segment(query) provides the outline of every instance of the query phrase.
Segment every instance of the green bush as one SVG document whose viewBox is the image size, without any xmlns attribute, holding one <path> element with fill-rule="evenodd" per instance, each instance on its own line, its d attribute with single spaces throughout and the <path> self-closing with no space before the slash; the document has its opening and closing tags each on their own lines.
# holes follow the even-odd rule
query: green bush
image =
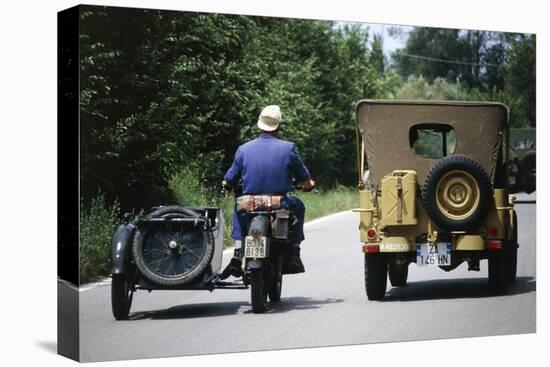
<svg viewBox="0 0 550 367">
<path fill-rule="evenodd" d="M 201 184 L 202 179 L 198 169 L 194 168 L 196 166 L 192 164 L 173 175 L 170 181 L 170 187 L 177 199 L 179 205 L 208 206 L 221 208 L 224 218 L 225 225 L 224 232 L 224 240 L 226 245 L 231 244 L 231 214 L 233 211 L 234 199 L 232 194 L 221 195 L 221 191 L 206 188 L 206 185 Z M 216 187 L 215 183 L 210 182 L 208 187 Z"/>
<path fill-rule="evenodd" d="M 231 217 L 234 206 L 234 198 L 232 194 L 221 195 L 221 190 L 217 192 L 213 189 L 208 189 L 201 183 L 202 179 L 198 169 L 195 168 L 192 164 L 173 175 L 169 183 L 170 188 L 174 193 L 179 205 L 202 206 L 220 207 L 224 217 L 225 226 L 224 230 L 225 244 L 228 245 L 232 243 L 230 236 L 231 232 Z M 216 187 L 215 184 L 210 183 L 209 187 Z"/>
<path fill-rule="evenodd" d="M 207 206 L 211 204 L 212 200 L 208 194 L 207 190 L 201 186 L 200 181 L 195 169 L 188 167 L 183 169 L 179 172 L 173 175 L 169 182 L 169 187 L 174 193 L 177 200 L 180 205 Z"/>
<path fill-rule="evenodd" d="M 114 232 L 120 223 L 120 208 L 118 202 L 115 201 L 112 205 L 108 205 L 105 200 L 104 195 L 100 192 L 91 202 L 88 209 L 81 203 L 80 216 L 80 278 L 81 282 L 87 282 L 92 281 L 109 274 L 109 267 L 111 244 L 111 240 Z"/>
<path fill-rule="evenodd" d="M 469 100 L 469 92 L 459 83 L 453 83 L 441 78 L 436 78 L 430 83 L 427 79 L 422 76 L 409 76 L 407 80 L 401 85 L 395 93 L 395 99 L 412 100 Z"/>
</svg>

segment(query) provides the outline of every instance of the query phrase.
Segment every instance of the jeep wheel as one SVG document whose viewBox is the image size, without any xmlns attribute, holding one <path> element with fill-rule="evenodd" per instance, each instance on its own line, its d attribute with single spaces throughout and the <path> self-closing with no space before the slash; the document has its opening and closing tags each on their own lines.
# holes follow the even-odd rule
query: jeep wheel
<svg viewBox="0 0 550 367">
<path fill-rule="evenodd" d="M 508 282 L 514 282 L 516 278 L 517 272 L 517 244 L 515 243 L 511 243 L 509 248 L 505 248 L 506 256 L 506 263 L 507 275 L 506 277 Z"/>
<path fill-rule="evenodd" d="M 514 215 L 514 224 L 513 235 L 512 239 L 505 248 L 506 258 L 507 278 L 508 282 L 512 282 L 516 279 L 517 271 L 517 253 L 518 249 L 517 226 L 517 215 L 514 211 L 513 217 Z"/>
<path fill-rule="evenodd" d="M 408 276 L 408 263 L 406 264 L 397 265 L 395 261 L 389 261 L 389 277 L 391 285 L 395 287 L 402 287 L 406 285 Z"/>
<path fill-rule="evenodd" d="M 489 285 L 492 291 L 498 294 L 504 293 L 508 282 L 508 278 L 506 252 L 497 250 L 495 252 L 490 254 L 488 260 L 488 275 Z"/>
<path fill-rule="evenodd" d="M 364 271 L 366 292 L 368 300 L 379 300 L 383 299 L 386 291 L 387 281 L 387 254 L 375 253 L 377 254 L 365 254 L 365 267 Z"/>
<path fill-rule="evenodd" d="M 477 226 L 487 214 L 492 195 L 491 182 L 489 177 L 481 165 L 466 155 L 451 155 L 438 160 L 427 174 L 422 192 L 422 198 L 423 204 L 429 216 L 435 224 L 447 230 L 456 231 L 466 230 Z"/>
</svg>

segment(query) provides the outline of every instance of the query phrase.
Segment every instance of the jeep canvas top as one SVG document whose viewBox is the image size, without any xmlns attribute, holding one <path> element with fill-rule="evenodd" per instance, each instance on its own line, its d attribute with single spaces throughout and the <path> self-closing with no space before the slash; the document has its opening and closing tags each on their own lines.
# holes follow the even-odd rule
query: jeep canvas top
<svg viewBox="0 0 550 367">
<path fill-rule="evenodd" d="M 498 103 L 473 102 L 361 100 L 357 106 L 357 121 L 359 130 L 364 142 L 367 160 L 372 182 L 378 182 L 387 173 L 397 169 L 415 169 L 419 183 L 424 180 L 429 169 L 439 157 L 424 157 L 410 147 L 410 133 L 416 128 L 421 132 L 423 126 L 434 126 L 449 127 L 456 136 L 456 145 L 453 154 L 467 154 L 479 163 L 492 178 L 494 176 L 496 156 L 502 141 L 504 129 L 507 125 L 508 110 L 505 105 Z"/>
</svg>

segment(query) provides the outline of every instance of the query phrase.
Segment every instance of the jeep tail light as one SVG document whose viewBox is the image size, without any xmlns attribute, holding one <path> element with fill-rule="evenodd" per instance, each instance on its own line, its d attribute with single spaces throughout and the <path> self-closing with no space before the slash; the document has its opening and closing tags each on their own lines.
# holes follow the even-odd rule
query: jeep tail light
<svg viewBox="0 0 550 367">
<path fill-rule="evenodd" d="M 502 242 L 500 241 L 489 241 L 488 243 L 487 241 L 486 248 L 489 250 L 494 250 L 501 249 L 502 247 Z"/>
<path fill-rule="evenodd" d="M 380 249 L 379 248 L 379 244 L 377 243 L 365 243 L 363 246 L 363 252 L 366 253 L 378 253 Z"/>
<path fill-rule="evenodd" d="M 492 237 L 496 237 L 498 233 L 498 231 L 497 227 L 496 227 L 492 226 L 494 227 L 489 227 L 488 232 L 489 236 Z"/>
<path fill-rule="evenodd" d="M 367 231 L 367 236 L 370 240 L 371 239 L 375 238 L 377 234 L 375 230 L 373 229 L 371 229 Z"/>
</svg>

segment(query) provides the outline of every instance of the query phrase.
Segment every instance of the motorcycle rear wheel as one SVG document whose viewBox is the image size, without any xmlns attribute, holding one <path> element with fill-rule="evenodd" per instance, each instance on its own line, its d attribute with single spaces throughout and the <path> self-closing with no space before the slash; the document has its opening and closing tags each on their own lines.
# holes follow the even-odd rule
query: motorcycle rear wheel
<svg viewBox="0 0 550 367">
<path fill-rule="evenodd" d="M 264 273 L 263 269 L 253 269 L 250 273 L 250 277 L 251 299 L 252 309 L 253 313 L 264 313 L 267 309 L 267 291 L 264 280 Z"/>
<path fill-rule="evenodd" d="M 274 261 L 271 272 L 271 282 L 268 293 L 270 302 L 279 302 L 281 297 L 282 289 L 282 263 L 283 261 L 282 256 L 278 256 Z"/>
</svg>

